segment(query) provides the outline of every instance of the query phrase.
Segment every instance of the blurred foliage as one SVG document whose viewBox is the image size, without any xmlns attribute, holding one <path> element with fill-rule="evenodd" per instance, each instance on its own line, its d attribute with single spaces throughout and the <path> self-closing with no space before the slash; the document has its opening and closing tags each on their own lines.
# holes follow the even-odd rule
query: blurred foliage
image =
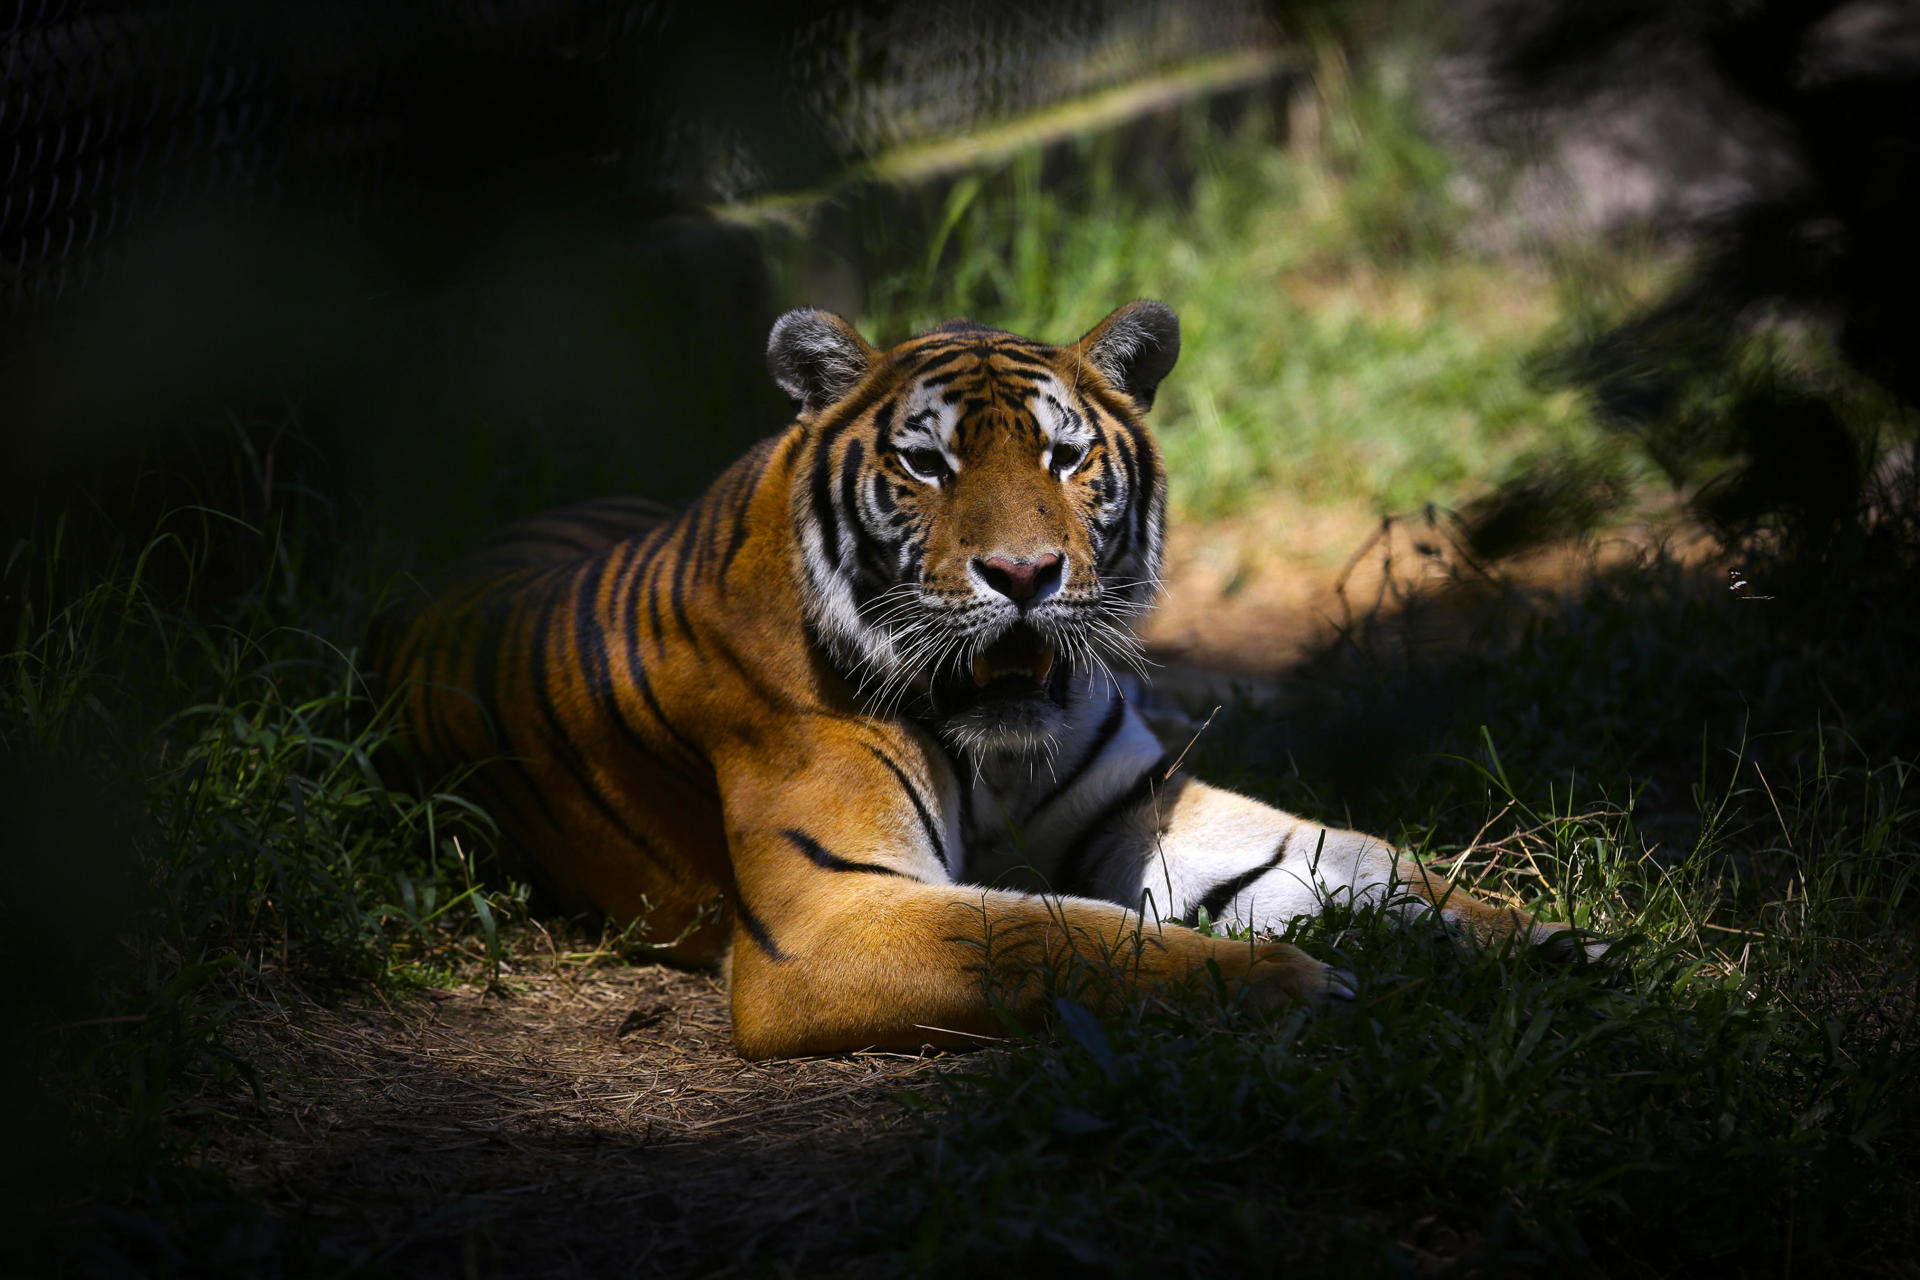
<svg viewBox="0 0 1920 1280">
<path fill-rule="evenodd" d="M 25 1105 L 12 1111 L 4 1177 L 9 1239 L 23 1243 L 71 1228 L 77 1197 L 140 1179 L 194 1142 L 197 1095 L 209 1084 L 248 1071 L 225 1047 L 221 1025 L 249 1002 L 280 1003 L 340 984 L 382 980 L 391 967 L 470 938 L 497 958 L 503 921 L 522 914 L 526 894 L 493 871 L 491 887 L 478 878 L 492 827 L 485 815 L 440 786 L 419 795 L 388 790 L 372 763 L 386 734 L 338 632 L 359 627 L 379 573 L 370 559 L 325 556 L 331 521 L 325 502 L 284 490 L 260 526 L 203 506 L 170 511 L 143 543 L 75 536 L 74 524 L 103 517 L 81 511 L 12 546 L 0 584 L 13 609 L 13 632 L 0 659 L 0 788 L 9 812 L 0 859 L 7 953 L 30 978 L 7 987 L 8 1020 L 31 1031 L 6 1068 Z M 67 558 L 70 538 L 89 549 L 78 569 Z"/>
<path fill-rule="evenodd" d="M 1864 517 L 1865 484 L 1882 455 L 1913 444 L 1920 388 L 1910 356 L 1920 329 L 1911 301 L 1920 287 L 1920 246 L 1909 211 L 1920 198 L 1920 27 L 1909 7 L 1864 0 L 1612 5 L 1558 0 L 1549 4 L 1489 4 L 1470 37 L 1485 51 L 1498 115 L 1526 119 L 1637 94 L 1651 102 L 1647 127 L 1690 125 L 1696 100 L 1716 102 L 1723 126 L 1703 141 L 1746 156 L 1746 169 L 1766 175 L 1736 183 L 1712 218 L 1690 227 L 1692 262 L 1657 295 L 1572 328 L 1539 367 L 1549 382 L 1585 388 L 1603 422 L 1631 435 L 1705 518 L 1728 537 L 1773 528 L 1813 553 Z"/>
<path fill-rule="evenodd" d="M 1576 459 L 1630 484 L 1641 464 L 1596 431 L 1582 399 L 1541 382 L 1527 359 L 1562 319 L 1552 304 L 1552 276 L 1528 261 L 1493 258 L 1463 247 L 1464 212 L 1447 195 L 1448 165 L 1415 125 L 1417 80 L 1405 74 L 1411 52 L 1383 53 L 1403 74 L 1353 76 L 1340 47 L 1327 43 L 1295 99 L 1250 98 L 1231 111 L 1191 108 L 1132 131 L 1025 153 L 921 191 L 848 190 L 803 233 L 774 234 L 769 245 L 778 293 L 787 305 L 821 304 L 820 294 L 852 288 L 847 308 L 870 338 L 885 344 L 956 315 L 1058 342 L 1072 341 L 1123 300 L 1151 295 L 1173 306 L 1183 321 L 1182 361 L 1153 414 L 1181 516 L 1205 518 L 1266 508 L 1277 491 L 1293 503 L 1405 509 L 1427 501 L 1460 502 L 1542 456 Z M 1626 288 L 1658 269 L 1636 254 L 1617 253 L 1605 268 Z"/>
</svg>

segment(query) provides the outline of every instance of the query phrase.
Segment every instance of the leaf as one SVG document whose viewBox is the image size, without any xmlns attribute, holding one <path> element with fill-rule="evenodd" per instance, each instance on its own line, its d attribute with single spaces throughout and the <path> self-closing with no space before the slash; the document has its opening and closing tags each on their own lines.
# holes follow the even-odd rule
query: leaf
<svg viewBox="0 0 1920 1280">
<path fill-rule="evenodd" d="M 1521 1067 L 1537 1046 L 1554 1018 L 1555 1006 L 1547 1005 L 1536 1013 L 1521 1038 L 1507 1065 L 1507 1072 L 1511 1073 Z"/>
<path fill-rule="evenodd" d="M 1110 1122 L 1080 1108 L 1067 1104 L 1062 1104 L 1054 1111 L 1053 1126 L 1057 1131 L 1076 1136 L 1096 1133 L 1113 1127 Z"/>
<path fill-rule="evenodd" d="M 486 939 L 488 954 L 496 975 L 501 957 L 501 951 L 496 920 L 492 909 L 483 893 L 474 892 L 471 897 L 474 912 L 479 921 Z"/>
<path fill-rule="evenodd" d="M 296 831 L 305 836 L 308 824 L 306 807 L 300 780 L 291 776 L 286 779 L 286 784 L 294 819 Z"/>
<path fill-rule="evenodd" d="M 1115 1075 L 1116 1061 L 1109 1039 L 1097 1018 L 1083 1005 L 1069 997 L 1059 996 L 1054 1001 L 1062 1027 L 1093 1059 L 1110 1081 Z"/>
</svg>

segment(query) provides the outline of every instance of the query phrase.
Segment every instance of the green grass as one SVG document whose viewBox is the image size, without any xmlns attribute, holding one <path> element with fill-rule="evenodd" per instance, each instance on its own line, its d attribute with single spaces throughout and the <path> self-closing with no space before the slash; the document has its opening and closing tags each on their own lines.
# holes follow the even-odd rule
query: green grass
<svg viewBox="0 0 1920 1280">
<path fill-rule="evenodd" d="M 1273 124 L 1255 113 L 1234 137 L 1199 133 L 1190 142 L 1198 170 L 1190 201 L 1170 203 L 1105 179 L 1117 159 L 1089 144 L 1086 182 L 1065 190 L 1043 187 L 1037 154 L 959 181 L 931 224 L 918 263 L 877 279 L 858 323 L 883 343 L 957 315 L 1054 341 L 1071 341 L 1120 302 L 1142 295 L 1168 302 L 1183 319 L 1183 355 L 1154 412 L 1180 518 L 1205 518 L 1259 507 L 1278 490 L 1296 504 L 1355 504 L 1395 512 L 1429 501 L 1457 504 L 1543 455 L 1579 454 L 1631 472 L 1636 462 L 1603 438 L 1581 398 L 1538 380 L 1528 360 L 1555 329 L 1645 295 L 1667 268 L 1656 258 L 1620 249 L 1597 257 L 1588 274 L 1606 285 L 1556 293 L 1553 274 L 1543 262 L 1491 257 L 1462 248 L 1467 217 L 1447 193 L 1448 164 L 1409 124 L 1409 104 L 1371 80 L 1350 91 L 1340 59 L 1323 57 L 1313 135 L 1273 146 Z"/>
<path fill-rule="evenodd" d="M 936 1273 L 1057 1264 L 1198 1275 L 1263 1263 L 1384 1274 L 1432 1253 L 1466 1271 L 1538 1266 L 1600 1274 L 1660 1274 L 1702 1260 L 1746 1272 L 1894 1266 L 1920 1218 L 1914 1102 L 1904 1082 L 1919 1064 L 1913 881 L 1920 864 L 1920 806 L 1911 762 L 1867 755 L 1829 722 L 1747 739 L 1737 724 L 1701 739 L 1702 703 L 1666 688 L 1665 702 L 1624 691 L 1648 750 L 1563 770 L 1555 739 L 1575 761 L 1596 679 L 1578 655 L 1623 629 L 1638 631 L 1649 671 L 1716 647 L 1730 670 L 1781 660 L 1703 613 L 1646 611 L 1635 597 L 1601 591 L 1584 608 L 1538 621 L 1525 642 L 1461 661 L 1401 662 L 1393 680 L 1352 679 L 1318 708 L 1316 733 L 1369 735 L 1422 685 L 1473 682 L 1462 702 L 1398 750 L 1367 747 L 1369 765 L 1338 781 L 1304 742 L 1277 737 L 1271 717 L 1243 711 L 1215 723 L 1190 766 L 1322 817 L 1390 831 L 1476 888 L 1621 940 L 1607 962 L 1558 967 L 1518 954 L 1465 952 L 1441 938 L 1338 906 L 1292 930 L 1295 941 L 1361 975 L 1356 1009 L 1259 1028 L 1195 1007 L 1152 1006 L 1102 1028 L 1063 1016 L 1053 1035 L 996 1055 L 953 1087 L 880 1249 Z M 1902 638 L 1884 636 L 1852 659 L 1894 681 Z M 1654 805 L 1648 769 L 1674 794 Z"/>
<path fill-rule="evenodd" d="M 355 616 L 376 597 L 357 593 L 367 574 L 334 566 L 321 582 L 303 580 L 302 552 L 318 548 L 320 534 L 286 513 L 259 527 L 203 508 L 179 508 L 145 540 L 93 542 L 93 574 L 76 569 L 66 521 L 14 547 L 1 583 L 15 613 L 12 645 L 0 658 L 0 755 L 9 767 L 8 910 L 28 933 L 12 945 L 80 975 L 17 998 L 42 1025 L 18 1070 L 38 1088 L 57 1078 L 56 1111 L 24 1122 L 61 1132 L 76 1181 L 113 1180 L 180 1154 L 196 1135 L 196 1095 L 209 1082 L 249 1070 L 226 1049 L 220 1029 L 239 1008 L 371 983 L 413 988 L 425 965 L 498 961 L 503 921 L 524 914 L 525 888 L 477 879 L 473 851 L 488 844 L 491 820 L 444 786 L 419 795 L 387 788 L 374 763 L 387 733 L 353 663 L 352 634 L 314 630 L 344 598 Z M 228 552 L 242 567 L 215 565 Z"/>
<path fill-rule="evenodd" d="M 1435 647 L 1415 616 L 1371 619 L 1307 665 L 1313 684 L 1282 713 L 1250 703 L 1216 721 L 1190 768 L 1324 819 L 1391 834 L 1487 892 L 1624 940 L 1609 963 L 1556 969 L 1517 955 L 1476 954 L 1338 907 L 1295 928 L 1297 941 L 1363 975 L 1357 1011 L 1255 1029 L 1202 1008 L 1153 1006 L 1103 1027 L 1068 1006 L 1052 1034 L 989 1057 L 938 1105 L 916 1172 L 869 1243 L 886 1267 L 949 1274 L 1039 1266 L 1196 1275 L 1268 1265 L 1331 1271 L 1570 1269 L 1578 1274 L 1662 1274 L 1700 1260 L 1749 1272 L 1897 1267 L 1920 1217 L 1914 1106 L 1901 1084 L 1918 1056 L 1913 880 L 1920 858 L 1910 653 L 1920 637 L 1911 492 L 1885 492 L 1838 537 L 1812 546 L 1764 514 L 1707 566 L 1662 554 L 1596 575 L 1550 604 L 1508 587 Z M 1743 345 L 1719 332 L 1700 351 L 1609 347 L 1605 336 L 1685 270 L 1672 252 L 1586 245 L 1521 259 L 1474 252 L 1439 158 L 1376 81 L 1349 88 L 1337 61 L 1321 66 L 1317 136 L 1277 150 L 1254 135 L 1205 148 L 1191 205 L 1155 203 L 1114 189 L 1043 190 L 1035 158 L 956 186 L 919 265 L 881 281 L 862 323 L 883 342 L 955 313 L 1056 340 L 1071 338 L 1122 298 L 1158 296 L 1183 316 L 1185 350 L 1153 416 L 1173 475 L 1176 522 L 1321 504 L 1385 511 L 1539 496 L 1527 518 L 1561 532 L 1602 522 L 1620 497 L 1709 478 L 1736 459 L 1744 389 L 1789 385 L 1832 405 L 1862 438 L 1901 439 L 1898 414 L 1843 373 L 1817 335 L 1772 330 Z M 1661 430 L 1619 433 L 1620 378 L 1681 388 Z M 1567 381 L 1565 351 L 1605 354 L 1607 412 Z M 1741 602 L 1726 591 L 1725 563 L 1739 563 L 1775 601 Z"/>
</svg>

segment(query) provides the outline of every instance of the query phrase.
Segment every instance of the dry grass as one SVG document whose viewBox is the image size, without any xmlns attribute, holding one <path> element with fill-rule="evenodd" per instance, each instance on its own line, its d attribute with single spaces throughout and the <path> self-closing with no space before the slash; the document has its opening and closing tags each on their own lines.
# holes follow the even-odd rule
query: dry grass
<svg viewBox="0 0 1920 1280">
<path fill-rule="evenodd" d="M 957 1059 L 878 1053 L 764 1064 L 745 1063 L 733 1055 L 724 990 L 713 977 L 650 966 L 557 970 L 522 966 L 502 986 L 427 990 L 414 999 L 259 1012 L 236 1026 L 235 1047 L 259 1068 L 261 1091 L 211 1100 L 228 1120 L 203 1157 L 263 1203 L 323 1226 L 322 1250 L 342 1262 L 420 1276 L 480 1273 L 537 1276 L 726 1273 L 780 1259 L 797 1265 L 842 1256 L 861 1226 L 862 1196 L 907 1158 L 906 1110 L 897 1103 L 899 1090 L 920 1088 Z"/>
</svg>

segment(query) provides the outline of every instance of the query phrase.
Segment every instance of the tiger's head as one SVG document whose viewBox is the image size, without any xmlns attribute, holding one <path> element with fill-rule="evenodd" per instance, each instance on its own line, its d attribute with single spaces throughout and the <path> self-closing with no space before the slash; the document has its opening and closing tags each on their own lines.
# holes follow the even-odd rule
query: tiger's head
<svg viewBox="0 0 1920 1280">
<path fill-rule="evenodd" d="M 978 755 L 1044 749 L 1065 726 L 1078 690 L 1142 659 L 1131 623 L 1153 600 L 1161 560 L 1166 486 L 1158 450 L 1140 421 L 1180 350 L 1177 318 L 1159 302 L 1139 301 L 1120 308 L 1073 345 L 1052 346 L 966 322 L 951 322 L 880 352 L 839 317 L 817 309 L 789 312 L 773 327 L 767 356 L 775 381 L 799 403 L 804 435 L 790 498 L 809 622 L 814 637 L 878 714 L 904 709 L 933 723 L 953 745 Z"/>
</svg>

